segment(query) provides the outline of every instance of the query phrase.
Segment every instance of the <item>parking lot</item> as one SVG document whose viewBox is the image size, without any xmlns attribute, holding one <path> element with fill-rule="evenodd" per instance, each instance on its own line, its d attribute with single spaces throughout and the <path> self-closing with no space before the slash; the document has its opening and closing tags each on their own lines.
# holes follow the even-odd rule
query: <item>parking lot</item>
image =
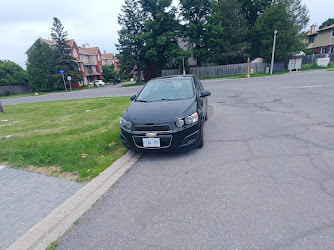
<svg viewBox="0 0 334 250">
<path fill-rule="evenodd" d="M 247 79 L 227 80 L 211 80 L 203 81 L 205 88 L 211 91 L 209 118 L 205 125 L 205 144 L 203 148 L 183 153 L 166 154 L 156 153 L 145 154 L 114 188 L 110 190 L 61 243 L 58 249 L 92 249 L 96 248 L 135 249 L 334 249 L 334 219 L 333 215 L 334 199 L 334 91 L 333 72 L 321 71 L 310 71 L 277 76 Z"/>
</svg>

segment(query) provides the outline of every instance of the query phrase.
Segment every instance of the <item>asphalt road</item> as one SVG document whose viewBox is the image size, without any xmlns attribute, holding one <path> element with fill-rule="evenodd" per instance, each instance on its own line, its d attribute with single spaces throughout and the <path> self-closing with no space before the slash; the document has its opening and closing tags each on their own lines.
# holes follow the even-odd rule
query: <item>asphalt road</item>
<svg viewBox="0 0 334 250">
<path fill-rule="evenodd" d="M 177 154 L 145 154 L 121 180 L 118 185 L 111 189 L 61 242 L 57 249 L 334 249 L 334 72 L 320 71 L 314 71 L 303 73 L 295 73 L 282 76 L 231 80 L 212 80 L 203 82 L 206 89 L 211 90 L 209 118 L 205 126 L 205 144 L 203 148 Z"/>
<path fill-rule="evenodd" d="M 72 91 L 58 93 L 54 93 L 45 95 L 16 98 L 1 99 L 3 106 L 8 105 L 14 105 L 28 103 L 34 103 L 51 101 L 55 101 L 75 99 L 91 98 L 100 97 L 107 97 L 126 96 L 130 96 L 138 93 L 142 86 L 130 87 L 121 87 L 122 84 L 117 85 L 109 85 L 77 91 Z"/>
</svg>

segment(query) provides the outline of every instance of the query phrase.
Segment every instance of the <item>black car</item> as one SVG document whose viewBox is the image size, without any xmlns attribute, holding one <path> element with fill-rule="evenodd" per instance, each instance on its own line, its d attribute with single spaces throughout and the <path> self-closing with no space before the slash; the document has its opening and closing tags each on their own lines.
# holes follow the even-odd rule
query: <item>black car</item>
<svg viewBox="0 0 334 250">
<path fill-rule="evenodd" d="M 211 95 L 210 91 L 205 90 L 197 76 L 193 75 L 184 75 L 180 76 L 173 76 L 156 78 L 148 82 L 143 88 L 138 95 L 131 97 L 132 102 L 122 116 L 120 120 L 121 134 L 121 138 L 124 144 L 127 148 L 136 150 L 169 149 L 174 150 L 198 147 L 202 147 L 204 143 L 203 138 L 203 128 L 204 122 L 207 118 L 207 96 Z"/>
</svg>

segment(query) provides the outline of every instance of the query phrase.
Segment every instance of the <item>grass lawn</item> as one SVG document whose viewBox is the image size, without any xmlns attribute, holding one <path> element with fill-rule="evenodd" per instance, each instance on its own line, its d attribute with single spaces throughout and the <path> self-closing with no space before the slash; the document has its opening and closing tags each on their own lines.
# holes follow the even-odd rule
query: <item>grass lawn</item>
<svg viewBox="0 0 334 250">
<path fill-rule="evenodd" d="M 4 106 L 5 113 L 0 113 L 0 163 L 19 168 L 24 168 L 52 175 L 82 182 L 90 180 L 96 176 L 127 152 L 120 139 L 119 118 L 130 102 L 129 97 L 116 97 L 112 98 L 99 98 L 50 102 Z"/>
<path fill-rule="evenodd" d="M 302 65 L 302 69 L 300 70 L 305 71 L 317 69 L 330 69 L 334 68 L 334 63 L 331 63 L 327 66 L 329 67 L 324 67 L 318 66 L 315 64 L 306 64 Z"/>
<path fill-rule="evenodd" d="M 130 84 L 125 84 L 120 87 L 127 87 L 140 86 L 147 84 L 145 83 L 141 83 L 137 84 L 134 83 Z"/>
<path fill-rule="evenodd" d="M 246 78 L 247 74 L 240 74 L 238 75 L 223 76 L 215 77 L 206 77 L 200 78 L 201 80 L 216 79 L 224 78 L 231 79 Z M 254 73 L 249 75 L 251 76 L 249 77 L 257 77 L 270 76 L 270 74 L 262 73 Z M 288 73 L 288 70 L 284 70 L 284 71 L 277 72 L 273 72 L 273 75 L 279 75 L 283 74 Z"/>
</svg>

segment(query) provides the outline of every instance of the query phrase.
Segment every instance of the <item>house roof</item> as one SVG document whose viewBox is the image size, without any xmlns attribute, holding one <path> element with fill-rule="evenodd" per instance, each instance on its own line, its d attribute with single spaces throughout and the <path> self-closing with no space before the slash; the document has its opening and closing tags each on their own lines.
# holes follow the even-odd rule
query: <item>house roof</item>
<svg viewBox="0 0 334 250">
<path fill-rule="evenodd" d="M 79 53 L 81 54 L 88 55 L 94 55 L 98 54 L 98 49 L 99 51 L 98 47 L 84 48 L 80 47 L 79 49 Z"/>
<path fill-rule="evenodd" d="M 49 44 L 50 45 L 54 45 L 54 42 L 50 40 L 46 39 L 40 37 L 39 39 Z"/>
<path fill-rule="evenodd" d="M 104 53 L 103 55 L 102 53 L 102 58 L 105 59 L 114 59 L 115 58 L 113 53 Z"/>
<path fill-rule="evenodd" d="M 318 31 L 318 32 L 330 29 L 334 28 L 334 24 L 330 25 L 319 30 Z"/>
</svg>

